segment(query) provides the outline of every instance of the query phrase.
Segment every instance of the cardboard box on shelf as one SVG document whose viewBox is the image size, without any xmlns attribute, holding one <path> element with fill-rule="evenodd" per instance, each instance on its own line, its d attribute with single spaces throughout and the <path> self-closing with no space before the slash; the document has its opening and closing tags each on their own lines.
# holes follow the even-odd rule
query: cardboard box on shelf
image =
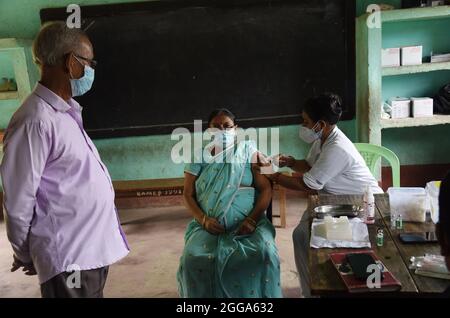
<svg viewBox="0 0 450 318">
<path fill-rule="evenodd" d="M 423 97 L 421 98 L 411 98 L 412 117 L 432 117 L 433 115 L 433 98 Z"/>
<path fill-rule="evenodd" d="M 400 48 L 389 48 L 385 49 L 382 49 L 382 67 L 396 67 L 400 66 Z"/>
<path fill-rule="evenodd" d="M 421 46 L 409 46 L 407 47 L 402 47 L 401 50 L 401 64 L 402 66 L 415 65 L 421 65 L 422 63 L 422 55 L 423 47 Z"/>
<path fill-rule="evenodd" d="M 390 98 L 388 102 L 391 107 L 391 118 L 393 119 L 397 119 L 406 118 L 410 117 L 410 106 L 411 102 L 409 98 L 396 97 L 394 98 Z"/>
</svg>

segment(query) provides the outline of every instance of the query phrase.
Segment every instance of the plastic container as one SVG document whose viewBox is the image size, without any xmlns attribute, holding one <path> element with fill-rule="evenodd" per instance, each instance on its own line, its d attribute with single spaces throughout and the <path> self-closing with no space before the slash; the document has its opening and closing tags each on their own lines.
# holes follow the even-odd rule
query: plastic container
<svg viewBox="0 0 450 318">
<path fill-rule="evenodd" d="M 426 191 L 428 196 L 432 221 L 436 224 L 439 220 L 439 193 L 440 189 L 441 181 L 431 181 L 433 182 L 428 182 L 426 186 Z"/>
<path fill-rule="evenodd" d="M 401 220 L 409 222 L 426 222 L 427 200 L 427 196 L 426 192 L 424 188 L 414 187 L 408 188 L 396 187 L 392 187 L 388 189 L 391 214 L 395 214 L 396 216 L 401 215 Z"/>
</svg>

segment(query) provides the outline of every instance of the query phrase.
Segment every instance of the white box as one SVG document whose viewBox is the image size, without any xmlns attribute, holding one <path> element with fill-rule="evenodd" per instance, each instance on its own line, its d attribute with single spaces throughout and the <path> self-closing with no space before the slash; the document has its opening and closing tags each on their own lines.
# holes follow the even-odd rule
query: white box
<svg viewBox="0 0 450 318">
<path fill-rule="evenodd" d="M 422 98 L 411 98 L 411 107 L 412 117 L 432 117 L 433 115 L 433 99 L 431 98 L 426 97 Z"/>
<path fill-rule="evenodd" d="M 382 49 L 382 67 L 396 67 L 400 66 L 400 48 L 390 48 L 386 49 Z"/>
<path fill-rule="evenodd" d="M 426 190 L 429 201 L 432 221 L 436 224 L 439 220 L 439 196 L 441 184 L 441 181 L 431 181 L 426 184 L 426 186 L 425 190 Z"/>
<path fill-rule="evenodd" d="M 401 50 L 401 63 L 403 66 L 412 65 L 421 65 L 422 63 L 422 55 L 423 47 L 421 46 L 409 46 L 407 47 L 402 47 Z"/>
<path fill-rule="evenodd" d="M 390 107 L 391 105 L 391 118 L 393 119 L 397 119 L 406 118 L 410 117 L 410 108 L 411 100 L 408 98 L 395 97 L 397 98 L 392 98 L 388 100 Z"/>
<path fill-rule="evenodd" d="M 403 220 L 403 221 L 420 222 L 426 222 L 427 196 L 424 188 L 414 187 L 406 188 L 390 187 L 388 191 L 390 207 L 390 213 L 396 216 L 401 215 Z"/>
<path fill-rule="evenodd" d="M 444 54 L 432 55 L 430 61 L 431 63 L 435 63 L 446 62 L 450 61 L 450 53 L 448 54 Z"/>
</svg>

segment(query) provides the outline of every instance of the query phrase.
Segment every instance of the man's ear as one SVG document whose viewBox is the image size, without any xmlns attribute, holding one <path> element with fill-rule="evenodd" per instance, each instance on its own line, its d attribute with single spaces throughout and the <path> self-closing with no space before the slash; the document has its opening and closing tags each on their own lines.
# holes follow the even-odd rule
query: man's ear
<svg viewBox="0 0 450 318">
<path fill-rule="evenodd" d="M 77 71 L 79 62 L 76 59 L 72 53 L 69 53 L 66 58 L 65 63 L 65 67 L 71 79 L 77 79 L 81 77 L 82 75 L 83 74 L 79 74 L 78 75 L 79 71 Z"/>
<path fill-rule="evenodd" d="M 71 79 L 74 78 L 74 61 L 73 61 L 74 59 L 71 53 L 70 53 L 66 55 L 64 59 L 64 66 L 65 70 L 69 75 Z"/>
</svg>

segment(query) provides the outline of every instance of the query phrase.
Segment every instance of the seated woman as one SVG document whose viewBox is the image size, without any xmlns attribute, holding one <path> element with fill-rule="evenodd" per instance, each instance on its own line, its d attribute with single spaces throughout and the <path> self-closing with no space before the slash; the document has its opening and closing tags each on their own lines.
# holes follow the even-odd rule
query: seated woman
<svg viewBox="0 0 450 318">
<path fill-rule="evenodd" d="M 239 298 L 244 297 L 281 297 L 280 276 L 280 266 L 277 248 L 274 241 L 275 229 L 264 214 L 271 200 L 271 184 L 265 177 L 256 172 L 256 148 L 248 141 L 236 143 L 235 116 L 226 109 L 218 109 L 209 116 L 209 127 L 220 130 L 214 140 L 217 145 L 207 150 L 210 158 L 198 163 L 186 164 L 185 172 L 184 197 L 188 208 L 194 219 L 189 223 L 185 235 L 185 245 L 177 275 L 180 297 L 222 298 L 227 297 Z M 225 155 L 227 159 L 223 162 L 210 160 Z"/>
</svg>

